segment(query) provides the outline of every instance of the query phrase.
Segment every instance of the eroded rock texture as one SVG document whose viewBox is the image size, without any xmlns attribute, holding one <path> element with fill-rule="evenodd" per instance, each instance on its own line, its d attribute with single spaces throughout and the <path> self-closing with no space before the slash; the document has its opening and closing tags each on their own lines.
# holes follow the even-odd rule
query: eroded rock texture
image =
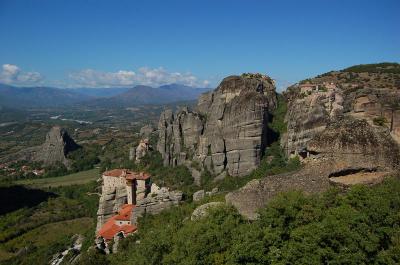
<svg viewBox="0 0 400 265">
<path fill-rule="evenodd" d="M 310 80 L 315 87 L 308 89 L 307 84 L 295 85 L 289 88 L 285 94 L 288 104 L 288 111 L 286 116 L 287 128 L 287 132 L 282 139 L 281 143 L 288 155 L 293 154 L 297 154 L 306 148 L 306 144 L 318 133 L 324 130 L 328 124 L 337 120 L 345 116 L 350 116 L 356 119 L 366 120 L 372 126 L 379 126 L 388 130 L 397 143 L 400 143 L 400 88 L 375 87 L 370 84 L 379 85 L 375 80 L 379 79 L 379 76 L 368 79 L 368 75 L 352 76 L 352 80 L 348 75 L 351 73 L 341 72 L 334 72 L 314 78 Z"/>
<path fill-rule="evenodd" d="M 224 79 L 215 91 L 203 94 L 199 99 L 196 110 L 192 111 L 184 108 L 174 114 L 169 110 L 164 111 L 161 116 L 158 127 L 159 131 L 159 138 L 157 149 L 163 156 L 165 165 L 178 165 L 183 164 L 188 160 L 196 161 L 216 175 L 226 170 L 231 176 L 242 176 L 247 174 L 257 167 L 269 140 L 269 136 L 267 124 L 270 112 L 276 108 L 277 102 L 275 87 L 272 80 L 268 76 L 247 74 L 240 76 L 231 76 Z"/>
<path fill-rule="evenodd" d="M 33 156 L 33 160 L 38 161 L 42 161 L 46 165 L 50 165 L 59 162 L 63 163 L 65 166 L 69 167 L 70 163 L 66 156 L 69 153 L 81 147 L 75 143 L 75 142 L 69 135 L 67 131 L 61 127 L 55 126 L 50 130 L 46 136 L 46 140 L 37 150 Z"/>
<path fill-rule="evenodd" d="M 330 179 L 337 177 L 351 177 L 360 172 L 365 172 L 381 176 L 383 172 L 389 174 L 399 170 L 400 160 L 400 154 L 399 147 L 387 131 L 380 128 L 375 128 L 370 125 L 364 120 L 359 120 L 349 117 L 330 123 L 325 130 L 316 134 L 313 139 L 308 142 L 306 149 L 310 152 L 303 169 L 297 172 L 265 177 L 260 180 L 255 180 L 251 181 L 242 188 L 226 195 L 226 201 L 236 207 L 239 212 L 250 219 L 257 219 L 257 210 L 266 205 L 269 200 L 279 193 L 291 190 L 299 190 L 309 193 L 322 192 L 329 188 L 331 182 Z"/>
<path fill-rule="evenodd" d="M 125 186 L 118 186 L 111 188 L 106 188 L 102 185 L 102 191 L 101 196 L 99 200 L 99 205 L 97 213 L 97 221 L 96 232 L 102 227 L 107 220 L 117 213 L 122 206 L 127 203 L 127 192 Z"/>
<path fill-rule="evenodd" d="M 291 87 L 284 93 L 288 105 L 288 109 L 285 119 L 287 123 L 287 131 L 281 139 L 281 144 L 289 156 L 298 155 L 302 158 L 303 168 L 296 172 L 266 177 L 262 179 L 252 181 L 237 191 L 229 193 L 226 197 L 226 201 L 232 204 L 244 215 L 251 219 L 257 218 L 257 209 L 264 206 L 273 197 L 279 193 L 291 190 L 301 190 L 307 193 L 321 192 L 333 185 L 337 185 L 345 187 L 358 183 L 373 184 L 377 183 L 387 176 L 393 175 L 399 171 L 400 163 L 399 143 L 400 119 L 400 74 L 384 73 L 380 66 L 371 73 L 349 72 L 349 70 L 330 72 L 302 82 Z"/>
</svg>

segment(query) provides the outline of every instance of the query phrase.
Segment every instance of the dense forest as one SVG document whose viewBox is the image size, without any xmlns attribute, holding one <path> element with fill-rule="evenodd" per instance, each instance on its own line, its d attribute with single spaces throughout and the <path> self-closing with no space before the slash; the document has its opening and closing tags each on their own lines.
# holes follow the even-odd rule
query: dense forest
<svg viewBox="0 0 400 265">
<path fill-rule="evenodd" d="M 264 209 L 260 210 L 260 218 L 252 223 L 242 218 L 235 209 L 226 206 L 210 210 L 208 216 L 197 221 L 191 221 L 190 216 L 196 204 L 188 203 L 164 212 L 160 215 L 143 217 L 139 222 L 139 232 L 123 241 L 118 253 L 106 256 L 92 251 L 85 254 L 80 261 L 80 264 L 201 264 L 400 264 L 400 178 L 392 178 L 377 186 L 355 186 L 345 193 L 339 189 L 333 188 L 323 194 L 309 195 L 294 191 L 283 193 L 270 202 Z"/>
</svg>

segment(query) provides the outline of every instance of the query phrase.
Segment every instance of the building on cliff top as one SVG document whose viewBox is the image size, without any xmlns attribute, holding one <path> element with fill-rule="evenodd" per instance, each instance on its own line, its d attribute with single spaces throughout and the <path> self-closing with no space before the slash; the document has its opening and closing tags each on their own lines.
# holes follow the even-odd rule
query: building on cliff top
<svg viewBox="0 0 400 265">
<path fill-rule="evenodd" d="M 108 171 L 104 172 L 102 176 L 103 180 L 103 190 L 114 189 L 117 187 L 125 186 L 127 194 L 127 204 L 136 204 L 136 201 L 144 198 L 149 192 L 150 194 L 151 182 L 150 176 L 148 173 L 140 172 L 136 172 L 130 171 L 126 169 L 115 169 Z"/>
<path fill-rule="evenodd" d="M 151 185 L 151 176 L 147 173 L 130 171 L 126 169 L 116 169 L 104 172 L 102 176 L 103 180 L 103 192 L 107 190 L 114 189 L 117 187 L 125 187 L 127 196 L 127 203 L 120 208 L 117 214 L 108 219 L 101 227 L 97 233 L 97 238 L 102 238 L 106 241 L 112 240 L 115 236 L 124 237 L 135 232 L 137 228 L 132 221 L 133 218 L 132 213 L 136 205 L 137 200 L 145 198 L 150 191 Z"/>
</svg>

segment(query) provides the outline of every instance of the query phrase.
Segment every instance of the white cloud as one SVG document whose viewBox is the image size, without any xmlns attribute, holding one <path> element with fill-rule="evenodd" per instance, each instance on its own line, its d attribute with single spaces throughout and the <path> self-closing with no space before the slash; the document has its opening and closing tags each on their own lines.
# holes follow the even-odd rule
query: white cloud
<svg viewBox="0 0 400 265">
<path fill-rule="evenodd" d="M 43 79 L 42 75 L 40 73 L 36 72 L 26 72 L 21 70 L 18 66 L 11 64 L 2 64 L 2 69 L 0 73 L 0 83 L 3 83 L 13 85 L 34 85 L 40 83 Z"/>
<path fill-rule="evenodd" d="M 136 72 L 128 70 L 122 70 L 115 72 L 104 72 L 91 69 L 87 69 L 77 72 L 69 74 L 69 78 L 75 87 L 119 87 L 139 85 L 157 86 L 174 83 L 197 87 L 209 86 L 209 81 L 205 80 L 201 80 L 192 74 L 190 73 L 169 72 L 163 68 L 154 68 L 142 67 Z"/>
</svg>

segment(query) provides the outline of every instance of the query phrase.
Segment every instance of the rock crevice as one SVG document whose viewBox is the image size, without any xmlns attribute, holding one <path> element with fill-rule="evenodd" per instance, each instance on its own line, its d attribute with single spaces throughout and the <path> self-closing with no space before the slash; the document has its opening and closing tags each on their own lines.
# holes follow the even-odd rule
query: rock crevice
<svg viewBox="0 0 400 265">
<path fill-rule="evenodd" d="M 270 114 L 277 106 L 277 98 L 273 81 L 269 77 L 261 75 L 243 75 L 226 77 L 215 90 L 201 95 L 195 110 L 182 109 L 174 114 L 169 110 L 164 111 L 161 115 L 158 127 L 159 131 L 159 138 L 157 149 L 163 157 L 165 165 L 175 166 L 184 164 L 187 160 L 197 161 L 200 165 L 215 174 L 219 174 L 224 171 L 233 176 L 242 176 L 247 174 L 257 167 L 268 141 L 267 125 Z"/>
</svg>

